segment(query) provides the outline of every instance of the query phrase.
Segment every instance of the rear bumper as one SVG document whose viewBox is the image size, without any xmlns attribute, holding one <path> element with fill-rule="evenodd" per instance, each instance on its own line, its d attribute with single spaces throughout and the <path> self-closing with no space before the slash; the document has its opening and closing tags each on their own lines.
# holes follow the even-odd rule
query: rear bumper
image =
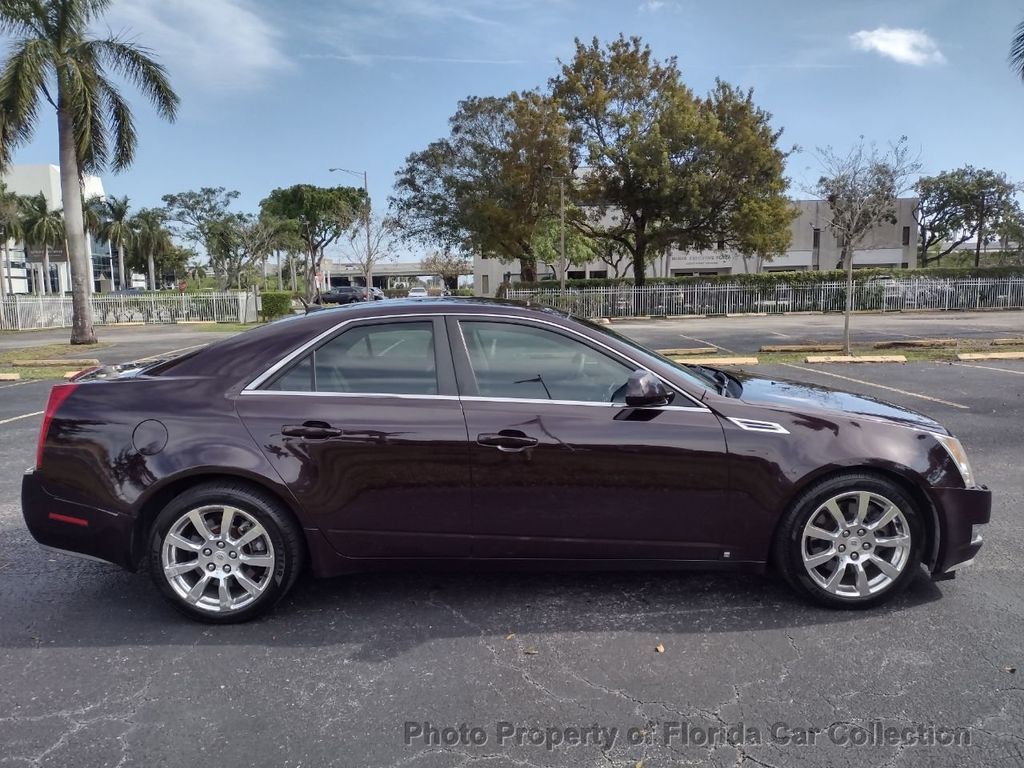
<svg viewBox="0 0 1024 768">
<path fill-rule="evenodd" d="M 988 523 L 991 515 L 991 492 L 985 487 L 967 489 L 937 488 L 929 489 L 939 519 L 941 535 L 936 560 L 932 568 L 933 575 L 937 577 L 946 575 L 967 564 L 975 557 L 982 545 L 982 536 L 974 531 L 974 527 Z"/>
<path fill-rule="evenodd" d="M 37 542 L 47 547 L 103 560 L 133 570 L 132 555 L 132 537 L 135 518 L 60 499 L 46 489 L 39 474 L 29 469 L 23 477 L 21 498 L 23 516 L 30 532 Z"/>
</svg>

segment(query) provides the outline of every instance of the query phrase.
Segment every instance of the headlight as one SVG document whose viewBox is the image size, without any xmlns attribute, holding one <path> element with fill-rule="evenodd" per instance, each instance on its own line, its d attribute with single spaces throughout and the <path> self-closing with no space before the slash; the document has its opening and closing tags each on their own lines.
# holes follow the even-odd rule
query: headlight
<svg viewBox="0 0 1024 768">
<path fill-rule="evenodd" d="M 935 434 L 936 437 L 946 450 L 949 455 L 957 466 L 966 488 L 974 487 L 975 483 L 972 470 L 965 451 L 962 445 L 958 439 L 949 435 Z"/>
</svg>

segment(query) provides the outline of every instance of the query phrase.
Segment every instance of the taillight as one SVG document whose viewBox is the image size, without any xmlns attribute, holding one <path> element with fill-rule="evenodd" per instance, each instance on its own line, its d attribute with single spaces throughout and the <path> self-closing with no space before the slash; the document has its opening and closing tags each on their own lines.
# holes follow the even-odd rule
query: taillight
<svg viewBox="0 0 1024 768">
<path fill-rule="evenodd" d="M 57 411 L 63 403 L 80 384 L 67 383 L 54 385 L 50 392 L 47 404 L 42 421 L 37 448 L 36 469 L 41 468 L 44 445 L 51 422 Z"/>
</svg>

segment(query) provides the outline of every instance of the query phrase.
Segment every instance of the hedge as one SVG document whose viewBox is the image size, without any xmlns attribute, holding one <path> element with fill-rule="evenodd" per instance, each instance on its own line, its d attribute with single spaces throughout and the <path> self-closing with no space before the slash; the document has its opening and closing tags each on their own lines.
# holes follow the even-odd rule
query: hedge
<svg viewBox="0 0 1024 768">
<path fill-rule="evenodd" d="M 293 294 L 289 292 L 265 291 L 260 294 L 261 300 L 261 313 L 266 321 L 291 314 L 292 310 L 292 298 Z"/>
<path fill-rule="evenodd" d="M 846 280 L 846 272 L 842 270 L 742 273 L 720 275 L 667 277 L 651 277 L 646 279 L 645 285 L 735 284 L 770 288 L 780 284 L 791 285 L 804 285 L 828 282 L 842 282 Z M 985 267 L 981 268 L 926 268 L 910 270 L 878 269 L 857 269 L 854 273 L 855 280 L 860 281 L 874 277 L 888 276 L 922 278 L 946 278 L 957 279 L 979 277 L 993 278 L 1014 277 L 1024 277 L 1024 267 Z M 566 288 L 597 288 L 613 286 L 631 286 L 635 281 L 631 278 L 566 280 Z M 511 286 L 513 290 L 559 290 L 559 282 L 554 279 L 528 283 L 516 283 Z"/>
</svg>

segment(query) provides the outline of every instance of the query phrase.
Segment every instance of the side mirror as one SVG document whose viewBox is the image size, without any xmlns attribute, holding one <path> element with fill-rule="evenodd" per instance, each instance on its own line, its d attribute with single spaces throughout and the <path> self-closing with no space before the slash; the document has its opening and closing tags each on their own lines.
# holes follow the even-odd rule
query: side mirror
<svg viewBox="0 0 1024 768">
<path fill-rule="evenodd" d="M 625 400 L 627 405 L 635 407 L 658 407 L 666 405 L 672 400 L 672 394 L 661 380 L 650 371 L 638 370 L 630 375 L 626 383 Z"/>
</svg>

